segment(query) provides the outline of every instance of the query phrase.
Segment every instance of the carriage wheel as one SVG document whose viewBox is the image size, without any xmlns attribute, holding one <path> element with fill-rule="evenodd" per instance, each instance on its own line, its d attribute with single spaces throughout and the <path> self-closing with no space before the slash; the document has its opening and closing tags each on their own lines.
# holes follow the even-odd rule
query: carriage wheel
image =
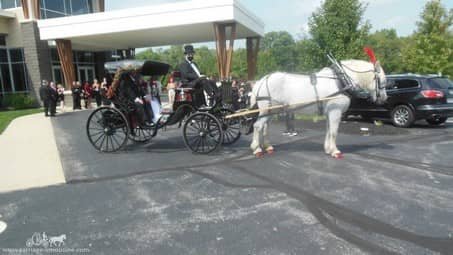
<svg viewBox="0 0 453 255">
<path fill-rule="evenodd" d="M 219 114 L 218 119 L 222 125 L 223 137 L 223 145 L 230 145 L 234 143 L 240 138 L 241 134 L 241 122 L 239 118 L 225 119 L 225 116 L 229 115 L 234 113 L 234 111 L 229 109 L 223 108 L 221 108 Z"/>
<path fill-rule="evenodd" d="M 143 143 L 148 142 L 152 138 L 154 133 L 154 129 L 157 128 L 157 124 L 154 128 L 142 128 L 138 126 L 134 129 L 134 131 L 135 135 L 131 134 L 129 135 L 129 139 L 130 139 L 135 142 Z"/>
<path fill-rule="evenodd" d="M 215 116 L 211 114 L 203 112 L 199 112 L 189 116 L 183 127 L 183 136 L 185 144 L 192 152 L 202 154 L 207 154 L 214 151 L 222 144 L 223 138 L 223 133 L 221 124 Z"/>
<path fill-rule="evenodd" d="M 101 107 L 97 109 L 89 116 L 86 127 L 87 135 L 90 142 L 98 151 L 105 152 L 113 152 L 118 150 L 123 147 L 126 143 L 128 139 L 128 134 L 129 130 L 127 121 L 125 116 L 118 110 L 114 108 L 108 107 Z"/>
</svg>

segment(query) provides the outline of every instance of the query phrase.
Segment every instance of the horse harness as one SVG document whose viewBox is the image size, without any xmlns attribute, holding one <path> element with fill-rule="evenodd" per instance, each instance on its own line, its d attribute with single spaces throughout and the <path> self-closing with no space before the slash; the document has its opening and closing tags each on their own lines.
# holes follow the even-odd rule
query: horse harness
<svg viewBox="0 0 453 255">
<path fill-rule="evenodd" d="M 359 87 L 355 85 L 350 76 L 345 73 L 344 67 L 353 72 L 358 73 L 365 73 L 374 72 L 375 90 L 376 98 L 380 98 L 381 94 L 380 90 L 383 88 L 382 84 L 379 78 L 379 71 L 376 64 L 374 64 L 374 70 L 358 71 L 350 68 L 340 63 L 334 58 L 332 56 L 328 55 L 329 60 L 332 62 L 331 68 L 336 76 L 332 77 L 328 77 L 318 76 L 314 73 L 310 74 L 310 82 L 313 86 L 316 98 L 316 102 L 299 107 L 290 110 L 286 109 L 288 111 L 294 111 L 300 108 L 306 107 L 316 103 L 318 107 L 318 111 L 320 115 L 323 114 L 324 108 L 324 104 L 320 100 L 320 99 L 317 87 L 317 78 L 326 78 L 339 80 L 339 91 L 329 95 L 326 97 L 333 97 L 344 93 L 348 96 L 352 98 L 353 97 L 364 99 L 370 98 L 370 92 Z M 267 92 L 267 96 L 262 96 L 256 97 L 256 101 L 269 101 L 269 105 L 272 106 L 272 99 L 268 85 L 269 77 L 273 74 L 268 74 L 270 75 L 265 76 L 265 85 Z M 258 96 L 263 84 L 261 84 L 256 93 Z M 288 108 L 289 104 L 285 107 Z M 269 114 L 265 114 L 264 116 Z"/>
</svg>

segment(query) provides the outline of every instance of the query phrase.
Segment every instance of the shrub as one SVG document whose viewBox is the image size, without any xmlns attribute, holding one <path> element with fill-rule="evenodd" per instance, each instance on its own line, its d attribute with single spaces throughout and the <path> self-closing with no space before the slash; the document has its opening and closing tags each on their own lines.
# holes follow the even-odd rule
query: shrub
<svg viewBox="0 0 453 255">
<path fill-rule="evenodd" d="M 27 94 L 10 94 L 6 95 L 3 95 L 2 101 L 0 105 L 3 108 L 21 109 L 25 109 L 32 108 L 37 106 L 37 100 L 33 98 Z"/>
</svg>

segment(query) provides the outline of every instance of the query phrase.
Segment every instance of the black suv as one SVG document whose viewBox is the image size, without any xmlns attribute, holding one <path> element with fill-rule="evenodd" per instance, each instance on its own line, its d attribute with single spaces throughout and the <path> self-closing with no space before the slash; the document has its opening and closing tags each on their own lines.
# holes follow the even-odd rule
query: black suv
<svg viewBox="0 0 453 255">
<path fill-rule="evenodd" d="M 448 117 L 453 117 L 453 83 L 445 77 L 429 75 L 403 74 L 398 75 L 388 75 L 386 88 L 388 99 L 384 105 L 379 106 L 366 99 L 353 98 L 349 109 L 345 115 L 359 115 L 364 119 L 391 119 L 394 125 L 400 127 L 409 127 L 417 120 L 425 119 L 430 125 L 438 125 L 444 123 Z"/>
</svg>

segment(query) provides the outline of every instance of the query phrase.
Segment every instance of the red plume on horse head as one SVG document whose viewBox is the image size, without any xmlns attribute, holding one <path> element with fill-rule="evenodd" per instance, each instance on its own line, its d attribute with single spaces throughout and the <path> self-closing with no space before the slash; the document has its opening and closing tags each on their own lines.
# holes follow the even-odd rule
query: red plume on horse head
<svg viewBox="0 0 453 255">
<path fill-rule="evenodd" d="M 365 53 L 369 56 L 370 60 L 370 62 L 373 62 L 371 63 L 376 64 L 377 60 L 375 56 L 374 52 L 371 47 L 364 47 L 364 49 Z"/>
</svg>

